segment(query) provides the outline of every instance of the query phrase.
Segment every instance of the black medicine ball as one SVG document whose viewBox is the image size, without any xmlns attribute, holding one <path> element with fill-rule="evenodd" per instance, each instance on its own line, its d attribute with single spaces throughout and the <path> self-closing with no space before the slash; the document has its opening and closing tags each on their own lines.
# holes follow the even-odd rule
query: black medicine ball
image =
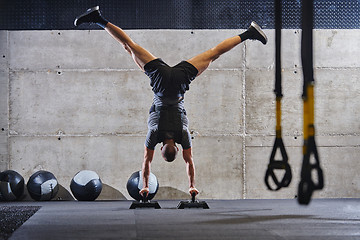
<svg viewBox="0 0 360 240">
<path fill-rule="evenodd" d="M 35 173 L 30 177 L 28 182 L 27 184 L 27 188 L 30 195 L 34 200 L 41 201 L 49 201 L 54 198 L 57 193 L 58 193 L 59 187 L 56 177 L 50 172 L 41 170 Z"/>
<path fill-rule="evenodd" d="M 79 172 L 73 177 L 73 178 L 70 185 L 71 190 L 75 198 L 80 201 L 94 201 L 100 194 L 102 190 L 102 183 L 99 177 L 94 171 L 87 170 L 83 170 Z"/>
<path fill-rule="evenodd" d="M 3 201 L 12 201 L 17 200 L 23 195 L 24 191 L 25 184 L 24 179 L 20 174 L 15 171 L 11 170 L 7 170 L 5 171 L 0 173 L 0 200 Z"/>
</svg>

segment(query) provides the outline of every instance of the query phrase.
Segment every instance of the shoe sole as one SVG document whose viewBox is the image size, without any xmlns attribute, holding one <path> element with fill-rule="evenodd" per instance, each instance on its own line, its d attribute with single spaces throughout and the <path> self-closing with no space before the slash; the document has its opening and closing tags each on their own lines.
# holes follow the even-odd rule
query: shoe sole
<svg viewBox="0 0 360 240">
<path fill-rule="evenodd" d="M 98 11 L 99 10 L 99 6 L 95 6 L 95 7 L 90 8 L 84 13 L 80 15 L 75 19 L 74 24 L 76 26 L 78 26 L 77 23 L 78 20 L 84 16 L 85 16 L 95 11 Z"/>
<path fill-rule="evenodd" d="M 257 23 L 253 21 L 251 24 L 251 26 L 255 28 L 260 34 L 263 38 L 264 37 L 265 41 L 266 42 L 262 44 L 266 44 L 267 42 L 267 37 L 260 27 Z"/>
</svg>

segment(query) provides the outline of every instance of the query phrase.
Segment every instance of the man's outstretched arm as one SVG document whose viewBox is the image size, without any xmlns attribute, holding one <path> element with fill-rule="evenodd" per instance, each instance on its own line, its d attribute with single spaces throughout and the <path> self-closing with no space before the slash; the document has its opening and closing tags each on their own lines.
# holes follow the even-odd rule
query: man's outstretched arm
<svg viewBox="0 0 360 240">
<path fill-rule="evenodd" d="M 149 178 L 151 170 L 151 163 L 153 159 L 155 150 L 150 149 L 145 146 L 144 147 L 144 158 L 142 168 L 142 173 L 143 187 L 140 191 L 140 195 L 146 194 L 146 197 L 149 193 Z"/>
<path fill-rule="evenodd" d="M 183 157 L 186 164 L 186 170 L 188 175 L 189 183 L 189 192 L 191 196 L 194 192 L 196 196 L 199 192 L 195 187 L 195 167 L 193 159 L 192 150 L 191 146 L 189 149 L 184 149 L 183 152 Z"/>
</svg>

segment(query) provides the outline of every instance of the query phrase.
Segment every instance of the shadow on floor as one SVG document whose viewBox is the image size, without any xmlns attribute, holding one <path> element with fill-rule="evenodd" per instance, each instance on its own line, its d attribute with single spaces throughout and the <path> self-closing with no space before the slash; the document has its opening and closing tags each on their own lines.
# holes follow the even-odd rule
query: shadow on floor
<svg viewBox="0 0 360 240">
<path fill-rule="evenodd" d="M 190 195 L 186 192 L 184 192 L 172 187 L 159 187 L 158 191 L 154 198 L 154 200 L 160 200 L 177 199 L 190 199 Z"/>
</svg>

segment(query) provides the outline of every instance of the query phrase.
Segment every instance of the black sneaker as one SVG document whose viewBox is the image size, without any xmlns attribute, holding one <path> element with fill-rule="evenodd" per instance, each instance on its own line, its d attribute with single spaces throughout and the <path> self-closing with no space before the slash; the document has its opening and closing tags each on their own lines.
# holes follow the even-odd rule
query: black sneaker
<svg viewBox="0 0 360 240">
<path fill-rule="evenodd" d="M 80 15 L 75 19 L 74 24 L 76 26 L 78 26 L 83 23 L 96 23 L 96 19 L 97 20 L 99 16 L 100 18 L 99 6 L 95 6 L 95 7 L 90 8 L 84 13 Z"/>
<path fill-rule="evenodd" d="M 253 37 L 249 38 L 253 40 L 258 40 L 264 44 L 264 46 L 267 42 L 267 37 L 264 32 L 263 32 L 258 24 L 253 21 L 248 29 L 248 31 L 253 33 Z"/>
</svg>

